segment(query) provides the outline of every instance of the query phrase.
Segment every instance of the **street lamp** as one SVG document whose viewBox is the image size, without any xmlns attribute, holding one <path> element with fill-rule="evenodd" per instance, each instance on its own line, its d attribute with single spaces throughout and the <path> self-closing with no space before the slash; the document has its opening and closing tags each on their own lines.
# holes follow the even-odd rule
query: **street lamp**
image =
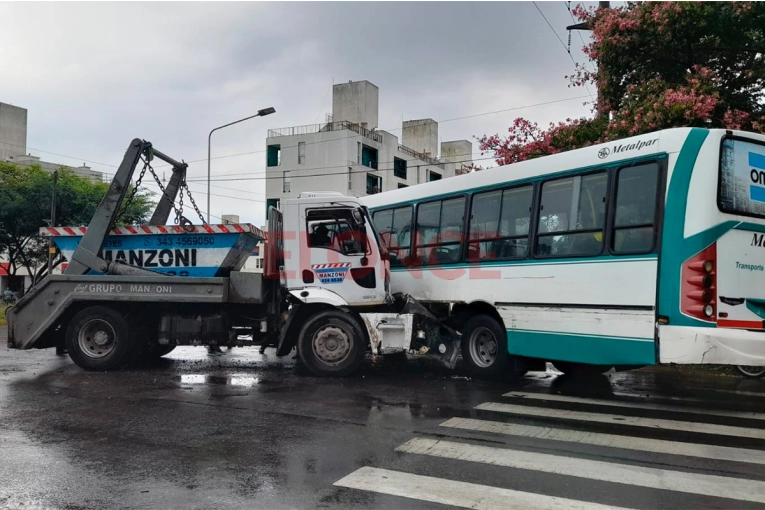
<svg viewBox="0 0 765 510">
<path fill-rule="evenodd" d="M 207 182 L 207 223 L 210 223 L 210 207 L 211 209 L 210 200 L 210 167 L 211 137 L 214 131 L 251 119 L 257 117 L 261 117 L 275 113 L 275 109 L 272 107 L 259 110 L 257 114 L 217 127 L 210 131 L 208 137 Z"/>
</svg>

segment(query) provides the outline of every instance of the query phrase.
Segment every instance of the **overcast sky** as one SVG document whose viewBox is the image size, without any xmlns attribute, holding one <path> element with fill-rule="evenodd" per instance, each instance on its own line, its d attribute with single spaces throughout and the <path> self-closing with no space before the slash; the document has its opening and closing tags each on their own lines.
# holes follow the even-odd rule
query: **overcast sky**
<svg viewBox="0 0 765 510">
<path fill-rule="evenodd" d="M 569 88 L 564 75 L 572 73 L 574 64 L 533 3 L 430 3 L 409 3 L 0 3 L 0 101 L 28 109 L 28 151 L 44 160 L 77 166 L 86 160 L 93 169 L 114 173 L 114 168 L 92 162 L 118 165 L 130 140 L 137 137 L 152 141 L 157 148 L 178 159 L 203 161 L 190 164 L 189 178 L 206 176 L 206 141 L 211 128 L 252 114 L 268 105 L 276 108 L 276 114 L 230 127 L 213 135 L 213 157 L 251 152 L 246 155 L 212 160 L 213 185 L 211 193 L 239 199 L 212 196 L 211 215 L 239 214 L 242 221 L 263 223 L 265 181 L 259 180 L 215 182 L 222 174 L 250 173 L 252 177 L 264 177 L 267 129 L 318 123 L 331 111 L 331 84 L 353 80 L 369 80 L 380 88 L 379 128 L 400 136 L 401 119 L 433 118 L 438 121 L 586 95 L 582 88 Z M 590 106 L 579 99 L 550 105 L 441 123 L 438 132 L 443 141 L 504 132 L 519 115 L 543 123 L 590 114 Z M 566 26 L 572 23 L 565 1 L 536 3 L 566 44 Z M 572 58 L 584 63 L 579 34 L 572 34 Z M 204 210 L 206 183 L 193 183 L 192 190 Z"/>
</svg>

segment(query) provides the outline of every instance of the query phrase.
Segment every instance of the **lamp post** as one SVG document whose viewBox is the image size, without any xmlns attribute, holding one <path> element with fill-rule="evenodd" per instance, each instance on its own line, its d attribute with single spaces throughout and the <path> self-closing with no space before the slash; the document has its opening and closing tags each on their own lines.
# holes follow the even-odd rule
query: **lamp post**
<svg viewBox="0 0 765 510">
<path fill-rule="evenodd" d="M 226 127 L 257 117 L 261 117 L 275 113 L 275 109 L 272 107 L 259 110 L 257 114 L 220 126 L 211 130 L 208 136 L 207 184 L 207 222 L 210 223 L 210 183 L 211 139 L 213 132 Z"/>
</svg>

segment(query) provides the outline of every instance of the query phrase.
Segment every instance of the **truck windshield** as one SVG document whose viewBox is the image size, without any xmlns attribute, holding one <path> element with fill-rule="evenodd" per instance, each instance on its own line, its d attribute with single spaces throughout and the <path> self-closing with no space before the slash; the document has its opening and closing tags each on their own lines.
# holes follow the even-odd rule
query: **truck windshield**
<svg viewBox="0 0 765 510">
<path fill-rule="evenodd" d="M 366 251 L 364 240 L 365 233 L 359 225 L 352 218 L 351 209 L 347 208 L 337 209 L 322 209 L 307 210 L 307 223 L 308 245 L 313 248 L 323 248 L 337 251 L 346 255 L 364 255 Z"/>
</svg>

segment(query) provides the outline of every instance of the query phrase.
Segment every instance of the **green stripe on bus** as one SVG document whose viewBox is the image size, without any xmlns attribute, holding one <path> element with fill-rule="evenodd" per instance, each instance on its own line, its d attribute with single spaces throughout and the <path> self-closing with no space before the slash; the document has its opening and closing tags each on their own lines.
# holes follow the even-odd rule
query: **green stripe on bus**
<svg viewBox="0 0 765 510">
<path fill-rule="evenodd" d="M 509 354 L 543 359 L 554 362 L 554 360 L 587 363 L 601 365 L 651 365 L 656 364 L 656 353 L 655 344 L 653 339 L 574 334 L 544 331 L 522 330 L 513 329 L 507 330 L 508 342 L 508 350 Z"/>
<path fill-rule="evenodd" d="M 727 222 L 687 238 L 684 237 L 689 185 L 698 154 L 709 133 L 705 129 L 693 128 L 686 139 L 678 156 L 667 192 L 660 262 L 659 283 L 659 299 L 658 314 L 669 318 L 669 323 L 676 326 L 714 327 L 714 323 L 699 320 L 683 315 L 680 311 L 680 291 L 682 263 L 714 242 L 724 233 L 731 229 L 738 222 Z M 715 207 L 715 203 L 708 206 Z"/>
<path fill-rule="evenodd" d="M 466 263 L 462 262 L 456 263 L 421 266 L 393 266 L 390 271 L 438 270 L 445 269 L 475 268 L 479 269 L 488 267 L 495 268 L 499 266 L 540 265 L 555 265 L 576 264 L 599 263 L 611 263 L 647 260 L 655 260 L 658 258 L 657 254 L 646 254 L 644 255 L 616 256 L 607 255 L 592 257 L 549 259 L 530 259 L 487 261 L 472 263 Z"/>
</svg>

